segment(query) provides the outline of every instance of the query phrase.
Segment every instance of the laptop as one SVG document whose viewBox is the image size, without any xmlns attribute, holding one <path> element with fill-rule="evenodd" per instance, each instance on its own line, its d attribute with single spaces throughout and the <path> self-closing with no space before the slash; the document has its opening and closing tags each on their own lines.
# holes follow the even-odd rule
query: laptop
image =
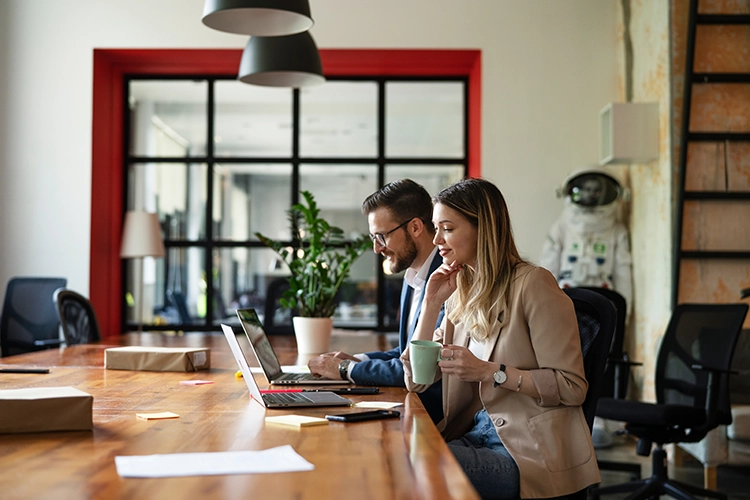
<svg viewBox="0 0 750 500">
<path fill-rule="evenodd" d="M 283 372 L 280 364 L 255 310 L 250 308 L 247 309 L 238 309 L 237 313 L 243 329 L 254 352 L 261 368 L 269 384 L 293 385 L 314 384 L 330 385 L 351 384 L 350 380 L 332 379 L 325 378 L 309 373 L 287 373 Z"/>
<path fill-rule="evenodd" d="M 354 403 L 349 400 L 331 392 L 320 392 L 308 393 L 294 392 L 262 393 L 250 369 L 248 361 L 248 354 L 239 343 L 231 326 L 221 324 L 222 329 L 235 359 L 242 374 L 252 398 L 266 408 L 312 407 L 323 406 L 350 406 Z"/>
</svg>

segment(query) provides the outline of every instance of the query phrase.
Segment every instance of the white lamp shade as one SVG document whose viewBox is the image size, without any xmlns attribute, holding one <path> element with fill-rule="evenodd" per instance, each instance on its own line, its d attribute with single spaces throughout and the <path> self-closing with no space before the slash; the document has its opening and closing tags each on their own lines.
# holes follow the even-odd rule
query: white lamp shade
<svg viewBox="0 0 750 500">
<path fill-rule="evenodd" d="M 288 87 L 297 88 L 325 83 L 320 55 L 314 40 L 308 31 L 294 35 L 271 37 L 263 37 L 255 36 L 250 38 L 242 55 L 238 78 L 242 82 L 261 86 Z"/>
<path fill-rule="evenodd" d="M 312 27 L 313 23 L 308 0 L 205 0 L 202 22 L 208 27 L 228 33 L 256 36 L 280 36 L 294 34 L 306 31 Z"/>
<path fill-rule="evenodd" d="M 157 214 L 140 211 L 127 211 L 123 229 L 120 256 L 123 258 L 160 257 L 164 257 L 165 252 L 159 219 Z"/>
</svg>

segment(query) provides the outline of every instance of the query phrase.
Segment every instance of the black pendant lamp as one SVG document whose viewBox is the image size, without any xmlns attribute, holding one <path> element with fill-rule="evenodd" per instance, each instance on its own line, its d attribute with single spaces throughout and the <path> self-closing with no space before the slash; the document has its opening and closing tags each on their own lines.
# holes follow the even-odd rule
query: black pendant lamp
<svg viewBox="0 0 750 500">
<path fill-rule="evenodd" d="M 292 35 L 268 37 L 256 36 L 251 37 L 243 51 L 238 78 L 242 82 L 255 85 L 279 87 L 291 87 L 296 88 L 324 83 L 325 81 L 322 70 L 322 65 L 319 53 L 315 43 L 309 32 L 305 32 Z"/>
<path fill-rule="evenodd" d="M 279 36 L 295 34 L 309 30 L 313 24 L 308 0 L 205 0 L 202 22 L 208 27 L 225 32 L 255 36 Z"/>
</svg>

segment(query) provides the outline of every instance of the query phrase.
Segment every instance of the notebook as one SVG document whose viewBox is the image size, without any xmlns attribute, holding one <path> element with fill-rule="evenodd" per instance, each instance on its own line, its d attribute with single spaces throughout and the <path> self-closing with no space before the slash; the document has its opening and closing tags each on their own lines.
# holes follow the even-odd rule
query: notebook
<svg viewBox="0 0 750 500">
<path fill-rule="evenodd" d="M 260 389 L 255 380 L 248 363 L 247 354 L 243 349 L 237 339 L 231 326 L 222 324 L 222 329 L 235 359 L 242 374 L 252 398 L 266 408 L 308 407 L 319 406 L 352 406 L 352 401 L 330 392 L 300 393 L 271 393 L 261 394 Z"/>
<path fill-rule="evenodd" d="M 250 308 L 247 309 L 238 309 L 237 313 L 245 333 L 261 368 L 267 380 L 271 384 L 295 385 L 306 384 L 322 384 L 326 385 L 343 384 L 348 384 L 352 381 L 337 379 L 329 379 L 308 373 L 284 373 L 274 351 L 255 310 Z"/>
</svg>

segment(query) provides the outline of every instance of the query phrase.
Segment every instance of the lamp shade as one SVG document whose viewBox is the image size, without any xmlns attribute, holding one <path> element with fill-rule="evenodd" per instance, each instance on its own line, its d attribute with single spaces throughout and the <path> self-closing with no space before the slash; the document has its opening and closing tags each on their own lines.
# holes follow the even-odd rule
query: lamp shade
<svg viewBox="0 0 750 500">
<path fill-rule="evenodd" d="M 255 36 L 282 36 L 304 32 L 311 28 L 313 24 L 308 0 L 205 0 L 202 22 L 208 27 L 225 32 Z"/>
<path fill-rule="evenodd" d="M 325 81 L 322 70 L 322 65 L 319 52 L 313 39 L 308 31 L 294 35 L 271 37 L 251 37 L 243 51 L 238 78 L 241 82 L 257 85 L 279 87 L 301 87 L 320 84 Z"/>
<path fill-rule="evenodd" d="M 140 211 L 128 211 L 126 214 L 122 237 L 121 249 L 120 254 L 121 258 L 138 258 L 150 256 L 153 257 L 164 257 L 165 252 L 159 219 L 157 214 Z"/>
</svg>

